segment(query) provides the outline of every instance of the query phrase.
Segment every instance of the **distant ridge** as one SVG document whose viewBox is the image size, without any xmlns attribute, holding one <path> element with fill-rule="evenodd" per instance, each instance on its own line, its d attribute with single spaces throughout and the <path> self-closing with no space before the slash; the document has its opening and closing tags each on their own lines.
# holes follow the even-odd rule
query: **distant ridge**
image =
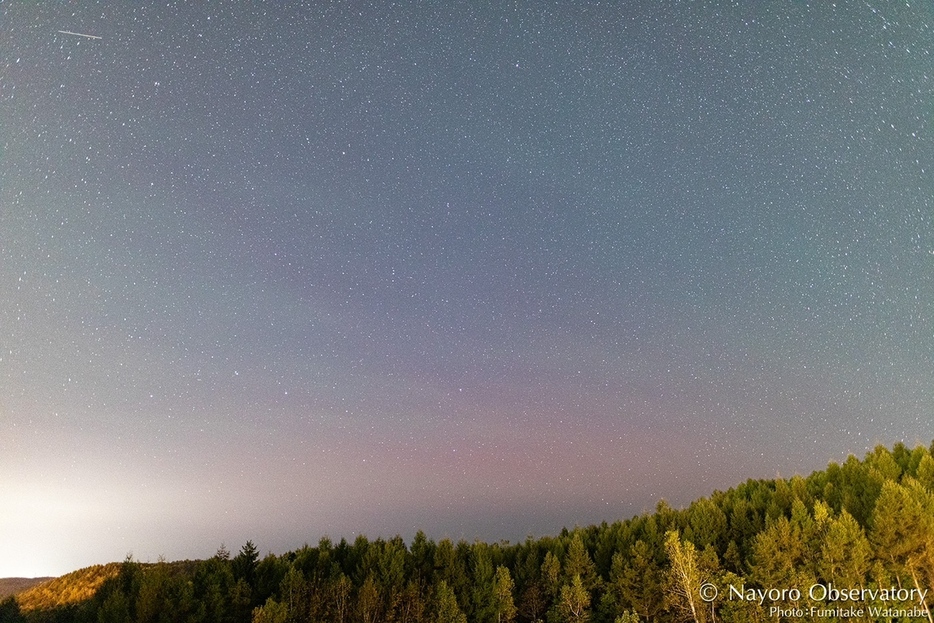
<svg viewBox="0 0 934 623">
<path fill-rule="evenodd" d="M 55 579 L 54 577 L 22 578 L 16 576 L 11 578 L 0 578 L 0 600 L 5 599 L 15 594 L 19 593 L 39 584 Z"/>
</svg>

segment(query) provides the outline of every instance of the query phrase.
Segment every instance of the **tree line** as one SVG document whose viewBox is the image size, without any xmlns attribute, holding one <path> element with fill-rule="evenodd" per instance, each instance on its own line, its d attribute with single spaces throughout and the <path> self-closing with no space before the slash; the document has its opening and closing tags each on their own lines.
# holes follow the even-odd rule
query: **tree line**
<svg viewBox="0 0 934 623">
<path fill-rule="evenodd" d="M 930 621 L 934 578 L 934 442 L 930 447 L 878 446 L 861 460 L 853 456 L 806 477 L 748 481 L 725 492 L 716 492 L 680 510 L 660 501 L 654 512 L 513 544 L 429 539 L 422 531 L 408 544 L 401 537 L 331 541 L 327 538 L 285 554 L 260 556 L 255 543 L 248 542 L 234 555 L 222 546 L 212 558 L 200 561 L 142 563 L 129 559 L 85 601 L 60 607 L 25 609 L 12 599 L 0 605 L 0 621 L 48 623 L 631 623 L 639 621 L 714 623 L 794 620 L 879 620 L 882 607 L 896 620 L 904 608 Z M 861 590 L 859 599 L 833 601 L 827 590 Z M 843 606 L 863 607 L 859 614 Z"/>
</svg>

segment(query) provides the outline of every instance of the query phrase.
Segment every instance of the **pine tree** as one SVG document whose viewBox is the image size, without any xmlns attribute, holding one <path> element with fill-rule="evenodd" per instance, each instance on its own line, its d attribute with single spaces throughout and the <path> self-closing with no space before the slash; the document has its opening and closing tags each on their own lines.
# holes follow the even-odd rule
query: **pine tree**
<svg viewBox="0 0 934 623">
<path fill-rule="evenodd" d="M 448 585 L 446 581 L 442 580 L 436 585 L 435 602 L 435 623 L 467 623 L 467 619 L 458 605 L 456 597 L 452 588 Z"/>
<path fill-rule="evenodd" d="M 651 547 L 644 541 L 639 539 L 633 545 L 627 558 L 620 553 L 614 555 L 611 570 L 611 590 L 615 591 L 618 605 L 631 609 L 649 621 L 654 619 L 663 608 L 662 571 Z"/>
<path fill-rule="evenodd" d="M 575 575 L 569 583 L 562 586 L 556 607 L 558 618 L 559 623 L 588 623 L 590 616 L 591 593 L 584 587 L 581 575 Z"/>
<path fill-rule="evenodd" d="M 243 546 L 238 554 L 232 561 L 232 571 L 236 580 L 244 579 L 252 588 L 256 569 L 259 553 L 253 542 L 248 540 Z"/>
<path fill-rule="evenodd" d="M 377 583 L 372 574 L 367 576 L 359 590 L 357 596 L 357 609 L 360 623 L 375 623 L 380 619 L 381 609 L 380 588 Z"/>
<path fill-rule="evenodd" d="M 513 596 L 514 584 L 508 568 L 499 565 L 496 570 L 492 591 L 493 599 L 493 608 L 496 623 L 512 623 L 517 613 L 517 609 L 515 605 Z"/>
<path fill-rule="evenodd" d="M 817 571 L 824 580 L 841 586 L 856 587 L 863 586 L 871 559 L 871 548 L 863 530 L 846 510 L 842 510 L 839 516 L 830 520 L 829 524 L 823 534 Z"/>
<path fill-rule="evenodd" d="M 568 547 L 562 570 L 565 583 L 572 583 L 574 576 L 579 576 L 585 588 L 589 591 L 593 591 L 601 583 L 596 571 L 596 567 L 583 541 L 579 532 L 575 532 Z"/>
<path fill-rule="evenodd" d="M 547 600 L 553 600 L 557 598 L 560 587 L 561 564 L 557 557 L 550 551 L 546 553 L 541 569 L 541 573 L 542 583 Z"/>
</svg>

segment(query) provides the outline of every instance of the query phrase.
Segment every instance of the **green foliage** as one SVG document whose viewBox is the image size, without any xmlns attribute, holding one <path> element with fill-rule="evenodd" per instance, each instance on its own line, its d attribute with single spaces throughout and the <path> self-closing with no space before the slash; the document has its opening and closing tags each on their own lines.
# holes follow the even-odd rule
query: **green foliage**
<svg viewBox="0 0 934 623">
<path fill-rule="evenodd" d="M 708 545 L 716 545 L 719 539 L 723 538 L 726 533 L 727 519 L 725 512 L 711 499 L 704 498 L 693 503 L 689 509 L 689 526 L 685 533 L 685 538 L 690 540 L 698 547 L 704 547 Z"/>
<path fill-rule="evenodd" d="M 0 603 L 0 623 L 25 623 L 25 618 L 22 614 L 18 603 L 15 598 L 11 596 Z"/>
<path fill-rule="evenodd" d="M 283 603 L 279 603 L 270 597 L 263 606 L 255 607 L 252 613 L 252 623 L 287 623 L 290 617 L 289 607 Z"/>
<path fill-rule="evenodd" d="M 557 598 L 560 588 L 560 583 L 561 565 L 559 559 L 550 551 L 546 553 L 541 569 L 541 576 L 546 598 L 550 600 Z"/>
<path fill-rule="evenodd" d="M 129 601 L 125 593 L 121 591 L 115 591 L 108 596 L 103 602 L 99 610 L 97 619 L 98 623 L 123 623 L 131 620 L 129 605 Z"/>
<path fill-rule="evenodd" d="M 830 520 L 822 535 L 819 559 L 817 569 L 819 577 L 823 580 L 841 586 L 864 586 L 871 559 L 871 547 L 863 529 L 844 509 L 839 516 Z"/>
<path fill-rule="evenodd" d="M 454 592 L 448 585 L 446 581 L 442 580 L 438 583 L 435 594 L 434 623 L 467 623 L 467 618 L 458 605 Z"/>
<path fill-rule="evenodd" d="M 237 556 L 232 560 L 232 568 L 234 576 L 237 580 L 243 579 L 249 584 L 253 582 L 257 566 L 259 553 L 253 542 L 248 540 L 241 549 Z"/>
<path fill-rule="evenodd" d="M 922 486 L 926 488 L 930 492 L 934 493 L 934 457 L 926 453 L 919 459 L 916 471 L 916 478 Z"/>
<path fill-rule="evenodd" d="M 233 558 L 223 545 L 214 556 L 204 561 L 146 564 L 132 560 L 83 569 L 23 591 L 0 605 L 0 621 L 43 623 L 300 623 L 559 623 L 632 623 L 636 621 L 674 622 L 684 620 L 740 623 L 773 619 L 757 601 L 723 600 L 729 587 L 807 587 L 818 581 L 842 587 L 907 587 L 934 592 L 934 459 L 929 448 L 897 445 L 891 450 L 877 446 L 862 460 L 853 457 L 803 478 L 747 481 L 728 491 L 718 491 L 680 510 L 660 501 L 654 512 L 516 544 L 431 540 L 420 531 L 408 547 L 400 537 L 370 540 L 362 536 L 335 544 L 327 538 L 280 556 L 269 554 L 260 561 L 257 547 L 249 540 Z M 707 603 L 698 594 L 706 582 L 722 596 Z M 797 599 L 809 606 L 806 594 Z"/>
<path fill-rule="evenodd" d="M 591 593 L 586 588 L 580 575 L 575 575 L 569 582 L 561 587 L 559 598 L 550 619 L 556 623 L 587 623 L 590 618 Z"/>
<path fill-rule="evenodd" d="M 579 532 L 575 531 L 567 549 L 562 571 L 563 581 L 570 584 L 575 576 L 579 577 L 585 589 L 592 591 L 600 585 L 601 581 L 597 574 L 595 566 Z"/>
<path fill-rule="evenodd" d="M 495 623 L 511 623 L 515 618 L 517 611 L 514 601 L 514 583 L 508 568 L 501 566 L 497 566 L 492 588 L 492 610 L 494 614 Z"/>
<path fill-rule="evenodd" d="M 891 481 L 886 481 L 872 515 L 870 539 L 875 548 L 877 557 L 891 563 L 891 568 L 897 571 L 910 561 L 919 559 L 930 543 L 932 532 L 932 517 L 925 503 L 926 492 L 922 491 L 915 480 L 907 486 Z"/>
</svg>

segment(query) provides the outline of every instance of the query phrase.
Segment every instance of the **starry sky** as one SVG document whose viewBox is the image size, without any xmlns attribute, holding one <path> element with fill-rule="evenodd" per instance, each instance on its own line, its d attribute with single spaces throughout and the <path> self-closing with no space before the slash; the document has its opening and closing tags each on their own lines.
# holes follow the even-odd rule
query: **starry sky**
<svg viewBox="0 0 934 623">
<path fill-rule="evenodd" d="M 661 498 L 676 506 L 748 479 L 806 474 L 880 443 L 928 444 L 934 434 L 934 8 L 927 2 L 363 2 L 249 3 L 4 2 L 0 10 L 0 576 L 56 575 L 111 559 L 202 558 L 252 539 L 262 552 L 282 553 L 321 538 L 414 536 L 518 540 L 650 511 Z"/>
</svg>

